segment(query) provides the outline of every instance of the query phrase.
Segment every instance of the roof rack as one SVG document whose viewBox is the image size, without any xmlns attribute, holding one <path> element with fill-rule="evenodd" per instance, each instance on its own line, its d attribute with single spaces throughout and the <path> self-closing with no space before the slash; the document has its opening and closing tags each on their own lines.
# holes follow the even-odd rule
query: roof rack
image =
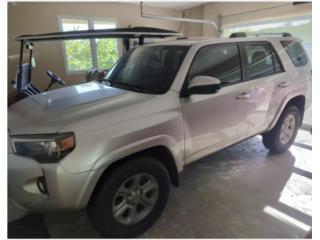
<svg viewBox="0 0 320 240">
<path fill-rule="evenodd" d="M 258 37 L 259 36 L 274 36 L 287 37 L 291 37 L 293 36 L 289 33 L 284 32 L 280 33 L 252 33 L 248 34 L 244 32 L 236 32 L 234 33 L 233 33 L 228 37 L 232 38 L 243 37 L 254 36 Z"/>
</svg>

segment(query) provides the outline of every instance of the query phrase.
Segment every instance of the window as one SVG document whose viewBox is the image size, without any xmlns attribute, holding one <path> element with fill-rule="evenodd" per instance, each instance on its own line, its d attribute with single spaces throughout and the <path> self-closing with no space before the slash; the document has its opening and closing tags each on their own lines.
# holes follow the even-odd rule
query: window
<svg viewBox="0 0 320 240">
<path fill-rule="evenodd" d="M 276 55 L 275 54 L 275 53 L 270 52 L 272 51 L 271 47 L 269 43 L 245 43 L 244 46 L 246 54 L 247 62 L 247 73 L 248 79 L 254 79 L 259 78 L 273 74 L 280 71 L 281 69 L 279 62 Z M 275 65 L 274 63 L 274 59 L 277 59 L 275 62 Z"/>
<path fill-rule="evenodd" d="M 296 41 L 281 41 L 282 46 L 284 47 L 287 53 L 295 66 L 298 67 L 306 65 L 308 61 L 308 59 L 304 50 L 300 43 Z"/>
<path fill-rule="evenodd" d="M 135 91 L 157 94 L 162 94 L 167 92 L 172 83 L 189 48 L 185 46 L 142 46 L 126 53 L 111 69 L 107 74 L 106 79 L 110 84 L 112 86 Z"/>
<path fill-rule="evenodd" d="M 196 76 L 201 75 L 214 77 L 219 79 L 222 85 L 227 85 L 232 84 L 238 82 L 242 80 L 242 74 L 240 60 L 240 56 L 237 44 L 217 44 L 203 47 L 199 50 L 193 62 L 189 73 L 190 79 Z"/>
<path fill-rule="evenodd" d="M 65 40 L 64 43 L 66 70 L 68 73 L 85 71 L 90 68 L 94 67 L 100 69 L 108 69 L 117 61 L 118 57 L 118 48 L 116 39 L 83 39 L 79 40 Z M 60 22 L 62 31 L 77 31 L 93 29 L 108 29 L 117 27 L 114 21 L 107 20 L 79 18 L 62 18 Z"/>
</svg>

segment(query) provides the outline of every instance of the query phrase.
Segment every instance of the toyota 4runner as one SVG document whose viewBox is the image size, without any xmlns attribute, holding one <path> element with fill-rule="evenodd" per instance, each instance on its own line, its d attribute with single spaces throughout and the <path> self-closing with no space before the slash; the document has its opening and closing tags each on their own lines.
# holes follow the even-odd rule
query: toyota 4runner
<svg viewBox="0 0 320 240">
<path fill-rule="evenodd" d="M 169 195 L 170 185 L 179 186 L 179 174 L 184 166 L 205 156 L 261 133 L 264 146 L 274 153 L 284 152 L 291 146 L 301 125 L 305 109 L 311 99 L 311 65 L 299 41 L 289 36 L 281 37 L 267 36 L 206 39 L 180 39 L 141 46 L 126 52 L 102 79 L 54 90 L 28 97 L 12 105 L 8 111 L 8 152 L 9 198 L 17 208 L 30 212 L 65 211 L 87 208 L 89 215 L 99 232 L 107 237 L 131 237 L 139 235 L 151 226 L 164 210 Z"/>
</svg>

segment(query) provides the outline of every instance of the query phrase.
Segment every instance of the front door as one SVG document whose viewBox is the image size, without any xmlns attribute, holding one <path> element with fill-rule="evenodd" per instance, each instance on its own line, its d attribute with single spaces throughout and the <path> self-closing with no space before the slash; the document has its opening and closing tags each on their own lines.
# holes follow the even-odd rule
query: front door
<svg viewBox="0 0 320 240">
<path fill-rule="evenodd" d="M 227 44 L 216 44 L 200 48 L 189 70 L 187 81 L 196 76 L 210 76 L 220 79 L 222 88 L 218 92 L 213 94 L 195 95 L 182 98 L 182 107 L 184 118 L 185 139 L 186 141 L 185 150 L 186 164 L 201 157 L 246 138 L 248 129 L 248 103 L 251 97 L 250 84 L 243 81 L 243 76 L 239 51 L 239 47 L 237 43 L 229 43 Z"/>
</svg>

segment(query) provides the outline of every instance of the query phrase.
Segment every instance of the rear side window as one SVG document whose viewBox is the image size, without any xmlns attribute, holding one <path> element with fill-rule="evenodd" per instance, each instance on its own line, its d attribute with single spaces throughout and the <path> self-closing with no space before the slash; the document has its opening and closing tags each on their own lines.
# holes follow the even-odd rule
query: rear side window
<svg viewBox="0 0 320 240">
<path fill-rule="evenodd" d="M 248 79 L 254 79 L 263 77 L 271 75 L 278 72 L 282 71 L 281 66 L 278 59 L 276 55 L 273 51 L 269 43 L 245 43 L 244 46 L 246 54 L 247 70 L 247 75 Z"/>
<path fill-rule="evenodd" d="M 308 62 L 308 58 L 303 48 L 299 42 L 295 41 L 281 41 L 282 46 L 284 47 L 288 55 L 292 61 L 294 65 L 294 66 L 299 67 L 306 65 Z"/>
<path fill-rule="evenodd" d="M 195 57 L 189 72 L 189 80 L 198 75 L 209 76 L 214 77 L 220 80 L 222 85 L 229 85 L 238 82 L 242 80 L 242 74 L 240 62 L 240 56 L 238 46 L 237 44 L 216 44 L 203 47 L 199 50 Z"/>
</svg>

